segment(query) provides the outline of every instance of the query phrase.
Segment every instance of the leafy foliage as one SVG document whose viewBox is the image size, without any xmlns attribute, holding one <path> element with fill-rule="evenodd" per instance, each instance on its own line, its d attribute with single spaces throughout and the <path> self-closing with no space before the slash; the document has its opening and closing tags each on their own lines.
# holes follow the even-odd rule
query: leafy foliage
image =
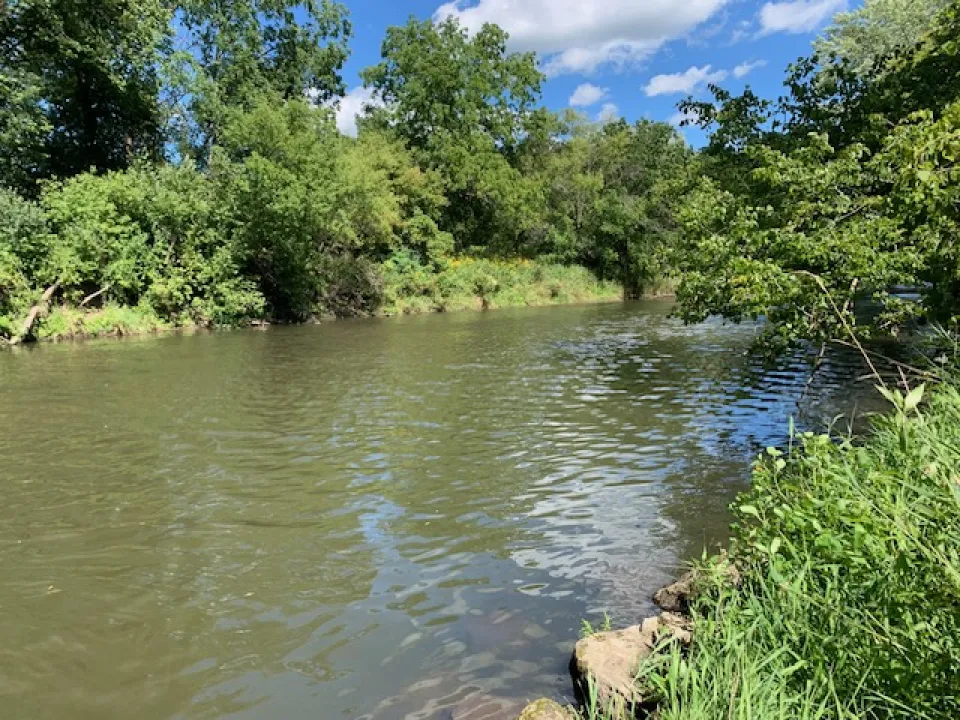
<svg viewBox="0 0 960 720">
<path fill-rule="evenodd" d="M 33 279 L 46 262 L 51 239 L 47 219 L 41 208 L 34 203 L 24 200 L 12 191 L 0 187 L 0 336 L 14 335 L 14 321 L 30 304 L 35 298 Z"/>
<path fill-rule="evenodd" d="M 101 176 L 83 175 L 65 183 L 50 185 L 42 200 L 57 236 L 39 282 L 60 281 L 64 299 L 78 305 L 89 295 L 103 291 L 97 298 L 100 305 L 110 300 L 130 306 L 145 304 L 175 322 L 223 324 L 259 315 L 263 301 L 250 281 L 238 276 L 237 254 L 232 244 L 222 236 L 222 215 L 214 189 L 197 171 L 188 166 L 154 168 L 147 166 Z"/>
<path fill-rule="evenodd" d="M 871 73 L 877 62 L 889 56 L 899 49 L 912 47 L 934 28 L 938 13 L 949 5 L 952 0 L 865 0 L 862 6 L 850 12 L 842 13 L 835 17 L 832 25 L 815 43 L 815 48 L 820 57 L 833 58 L 836 63 L 844 65 L 857 74 L 864 75 Z"/>
<path fill-rule="evenodd" d="M 752 489 L 734 504 L 738 520 L 729 557 L 739 568 L 743 586 L 734 588 L 707 563 L 703 568 L 704 592 L 694 605 L 695 641 L 689 658 L 675 652 L 644 669 L 643 680 L 659 691 L 661 718 L 763 717 L 832 718 L 956 717 L 960 707 L 955 678 L 960 661 L 960 494 L 960 391 L 946 386 L 921 409 L 922 387 L 907 395 L 887 393 L 896 404 L 893 414 L 877 419 L 873 434 L 862 446 L 824 436 L 801 435 L 786 452 L 770 449 L 756 463 Z"/>
<path fill-rule="evenodd" d="M 0 16 L 0 140 L 8 158 L 0 164 L 0 183 L 35 192 L 34 181 L 43 177 L 71 175 L 95 167 L 105 169 L 124 168 L 138 152 L 156 156 L 162 143 L 156 61 L 169 36 L 169 12 L 163 0 L 106 0 L 95 3 L 78 3 L 67 0 L 14 0 Z"/>
<path fill-rule="evenodd" d="M 472 37 L 451 17 L 439 24 L 412 19 L 404 26 L 390 28 L 382 47 L 383 62 L 364 71 L 362 76 L 384 105 L 373 112 L 368 125 L 396 135 L 410 147 L 421 166 L 441 174 L 448 201 L 439 219 L 440 229 L 453 235 L 460 248 L 493 245 L 506 250 L 518 250 L 518 238 L 527 229 L 532 188 L 511 160 L 523 138 L 543 79 L 532 54 L 506 53 L 506 35 L 498 26 L 486 25 Z"/>
<path fill-rule="evenodd" d="M 799 64 L 790 75 L 791 94 L 774 107 L 747 93 L 738 99 L 718 92 L 719 107 L 704 108 L 691 103 L 705 126 L 717 128 L 706 151 L 710 178 L 688 195 L 681 213 L 684 245 L 680 263 L 682 316 L 693 321 L 716 313 L 733 320 L 764 317 L 769 320 L 765 338 L 774 351 L 801 340 L 851 340 L 854 335 L 899 334 L 929 320 L 954 327 L 960 314 L 960 287 L 957 276 L 957 139 L 960 129 L 960 53 L 956 39 L 960 30 L 960 4 L 952 3 L 932 24 L 933 28 L 917 44 L 877 61 L 867 78 L 852 77 L 845 66 L 820 66 L 816 58 Z M 903 287 L 919 294 L 919 303 L 903 296 Z"/>
<path fill-rule="evenodd" d="M 172 123 L 171 132 L 183 154 L 192 155 L 203 165 L 230 120 L 231 110 L 250 110 L 257 103 L 303 99 L 308 96 L 320 104 L 343 94 L 344 86 L 339 72 L 348 55 L 347 43 L 352 31 L 345 7 L 331 0 L 308 0 L 299 4 L 283 0 L 247 0 L 225 3 L 212 0 L 185 0 L 178 4 L 177 23 L 181 41 L 177 52 L 169 53 L 164 59 L 167 86 L 164 93 Z"/>
</svg>

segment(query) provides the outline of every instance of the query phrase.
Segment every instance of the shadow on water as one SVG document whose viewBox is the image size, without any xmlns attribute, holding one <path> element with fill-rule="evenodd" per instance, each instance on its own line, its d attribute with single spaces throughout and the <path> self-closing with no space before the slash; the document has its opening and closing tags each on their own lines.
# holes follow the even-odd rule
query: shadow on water
<svg viewBox="0 0 960 720">
<path fill-rule="evenodd" d="M 769 369 L 745 354 L 756 328 L 712 324 L 685 328 L 668 318 L 668 303 L 650 302 L 333 323 L 327 326 L 56 346 L 0 355 L 0 447 L 5 504 L 0 508 L 0 631 L 0 699 L 10 717 L 262 718 L 499 718 L 535 695 L 566 696 L 566 661 L 582 619 L 609 612 L 615 623 L 632 622 L 649 609 L 648 596 L 687 559 L 726 537 L 728 503 L 748 482 L 749 463 L 763 446 L 784 443 L 791 415 L 802 428 L 817 429 L 871 396 L 870 383 L 850 384 L 861 368 L 847 356 L 833 355 L 807 388 L 808 363 L 799 355 Z"/>
</svg>

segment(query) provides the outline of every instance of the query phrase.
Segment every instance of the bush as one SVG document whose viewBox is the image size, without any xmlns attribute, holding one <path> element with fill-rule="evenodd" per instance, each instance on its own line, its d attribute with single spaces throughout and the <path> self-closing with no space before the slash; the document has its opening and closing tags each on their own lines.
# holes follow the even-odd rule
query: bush
<svg viewBox="0 0 960 720">
<path fill-rule="evenodd" d="M 917 397 L 891 396 L 899 406 L 894 414 L 876 420 L 873 436 L 863 445 L 807 434 L 784 454 L 772 449 L 756 464 L 753 489 L 738 501 L 731 556 L 743 574 L 744 586 L 736 592 L 717 580 L 695 606 L 695 644 L 689 659 L 675 652 L 662 665 L 647 667 L 644 680 L 660 689 L 663 719 L 708 717 L 953 718 L 960 716 L 957 680 L 960 660 L 960 391 L 949 386 L 936 394 L 922 413 L 916 410 Z"/>
<path fill-rule="evenodd" d="M 322 292 L 319 306 L 326 312 L 339 317 L 345 317 L 369 314 L 379 309 L 383 302 L 384 294 L 384 282 L 378 267 L 365 258 L 356 258 L 349 255 L 339 255 L 324 259 L 320 272 Z"/>
<path fill-rule="evenodd" d="M 42 198 L 58 236 L 51 263 L 51 274 L 62 282 L 64 299 L 76 305 L 91 294 L 103 290 L 100 302 L 112 301 L 131 306 L 143 305 L 175 324 L 229 324 L 262 315 L 264 303 L 253 282 L 242 278 L 236 253 L 211 183 L 191 167 L 144 167 L 101 175 L 86 174 L 49 187 Z"/>
<path fill-rule="evenodd" d="M 36 290 L 38 283 L 49 279 L 45 269 L 51 249 L 52 238 L 45 213 L 37 204 L 23 199 L 11 190 L 0 187 L 0 337 L 8 337 L 19 330 L 18 323 L 32 303 L 38 299 L 41 291 Z"/>
</svg>

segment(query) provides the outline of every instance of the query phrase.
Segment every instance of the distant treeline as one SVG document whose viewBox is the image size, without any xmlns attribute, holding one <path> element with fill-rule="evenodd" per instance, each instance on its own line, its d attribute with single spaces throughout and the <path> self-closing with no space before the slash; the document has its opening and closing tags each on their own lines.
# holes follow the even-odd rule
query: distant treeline
<svg viewBox="0 0 960 720">
<path fill-rule="evenodd" d="M 405 283 L 396 268 L 443 277 L 456 258 L 582 266 L 635 297 L 665 278 L 678 278 L 683 313 L 691 320 L 711 314 L 770 317 L 769 338 L 783 345 L 799 338 L 834 339 L 854 323 L 854 301 L 873 293 L 884 306 L 873 329 L 896 332 L 921 318 L 951 323 L 960 305 L 960 267 L 957 257 L 958 175 L 958 5 L 941 0 L 868 2 L 858 13 L 840 17 L 817 44 L 816 53 L 790 68 L 786 96 L 775 102 L 714 87 L 712 102 L 683 102 L 686 117 L 709 131 L 708 145 L 695 153 L 667 123 L 594 122 L 573 113 L 557 114 L 540 105 L 541 74 L 535 55 L 508 52 L 506 33 L 489 24 L 471 36 L 454 21 L 411 21 L 387 31 L 380 63 L 361 73 L 374 101 L 362 113 L 357 139 L 339 134 L 334 119 L 351 32 L 347 10 L 336 2 L 110 0 L 81 4 L 62 0 L 14 0 L 0 19 L 0 335 L 15 340 L 40 332 L 47 304 L 87 310 L 122 306 L 169 324 L 237 324 L 256 319 L 301 320 L 321 314 L 373 312 L 393 303 Z M 423 306 L 443 309 L 442 282 L 416 282 Z M 894 284 L 921 288 L 924 302 L 912 305 L 886 295 Z M 469 280 L 465 291 L 481 298 L 487 278 Z"/>
</svg>

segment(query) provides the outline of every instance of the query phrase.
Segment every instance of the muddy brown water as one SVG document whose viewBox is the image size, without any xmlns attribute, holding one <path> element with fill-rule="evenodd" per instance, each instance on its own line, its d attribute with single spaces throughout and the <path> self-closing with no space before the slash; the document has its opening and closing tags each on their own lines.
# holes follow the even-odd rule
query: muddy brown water
<svg viewBox="0 0 960 720">
<path fill-rule="evenodd" d="M 668 317 L 669 303 L 648 302 L 339 322 L 329 325 L 45 346 L 0 354 L 0 714 L 5 718 L 425 718 L 503 718 L 537 695 L 565 698 L 571 689 L 565 666 L 582 619 L 630 623 L 650 609 L 647 597 L 688 558 L 726 538 L 727 504 L 747 485 L 750 460 L 765 446 L 785 441 L 789 416 L 810 429 L 870 404 L 870 387 L 851 383 L 860 368 L 833 357 L 806 391 L 807 367 L 798 357 L 767 369 L 744 353 L 756 328 L 707 324 L 686 328 Z"/>
</svg>

